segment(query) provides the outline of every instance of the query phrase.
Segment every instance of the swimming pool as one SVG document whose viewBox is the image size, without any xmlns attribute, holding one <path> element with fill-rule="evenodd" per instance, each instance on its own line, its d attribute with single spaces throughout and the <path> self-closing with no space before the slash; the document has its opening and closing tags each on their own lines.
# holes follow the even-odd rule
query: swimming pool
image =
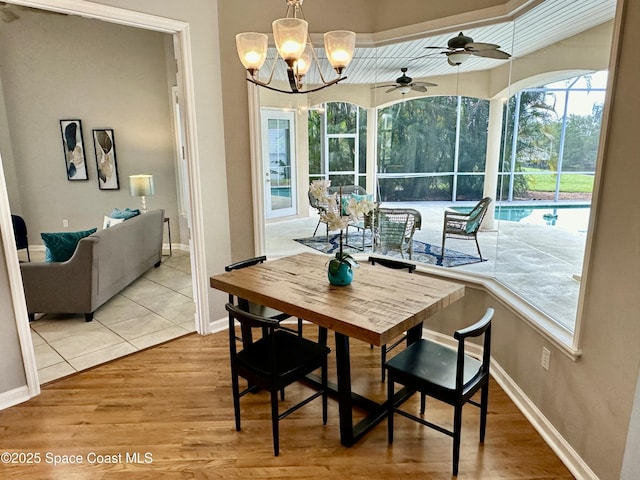
<svg viewBox="0 0 640 480">
<path fill-rule="evenodd" d="M 573 231 L 582 232 L 586 232 L 588 228 L 589 217 L 590 213 L 590 205 L 529 205 L 525 206 L 507 205 L 497 205 L 495 209 L 495 220 L 518 222 L 525 224 L 529 224 L 553 226 Z M 462 212 L 469 212 L 472 207 L 453 207 L 454 210 Z"/>
</svg>

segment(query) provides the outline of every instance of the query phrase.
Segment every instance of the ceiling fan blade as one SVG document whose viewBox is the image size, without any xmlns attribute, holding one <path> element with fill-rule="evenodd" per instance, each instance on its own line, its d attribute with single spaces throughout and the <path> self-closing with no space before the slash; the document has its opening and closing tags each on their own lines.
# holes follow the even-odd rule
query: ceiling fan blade
<svg viewBox="0 0 640 480">
<path fill-rule="evenodd" d="M 387 85 L 379 85 L 371 87 L 372 89 L 376 88 L 393 87 L 397 87 L 397 85 L 393 84 L 389 84 Z"/>
<path fill-rule="evenodd" d="M 430 46 L 426 46 L 423 48 L 430 49 L 435 49 L 444 50 L 448 50 L 448 47 Z"/>
<path fill-rule="evenodd" d="M 438 85 L 433 83 L 427 82 L 417 81 L 419 82 L 415 82 L 411 85 L 430 87 L 437 87 Z"/>
<path fill-rule="evenodd" d="M 474 42 L 470 42 L 472 43 L 468 43 L 464 46 L 465 50 L 474 50 L 472 51 L 481 50 L 495 50 L 501 47 L 500 46 L 500 45 L 488 43 Z"/>
<path fill-rule="evenodd" d="M 427 88 L 425 87 L 426 86 L 413 84 L 409 87 L 413 90 L 419 92 L 423 92 L 421 93 L 427 92 Z"/>
<path fill-rule="evenodd" d="M 483 50 L 475 51 L 471 52 L 472 54 L 480 57 L 498 59 L 508 59 L 511 55 L 505 52 L 498 50 L 491 49 L 489 50 Z"/>
<path fill-rule="evenodd" d="M 388 89 L 388 90 L 385 91 L 385 93 L 389 93 L 397 89 L 399 87 L 397 86 L 393 86 L 393 87 Z"/>
</svg>

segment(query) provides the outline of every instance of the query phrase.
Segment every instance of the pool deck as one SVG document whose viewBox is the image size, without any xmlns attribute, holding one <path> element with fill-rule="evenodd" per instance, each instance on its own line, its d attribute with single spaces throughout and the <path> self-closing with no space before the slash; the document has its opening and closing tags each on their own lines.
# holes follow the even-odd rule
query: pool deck
<svg viewBox="0 0 640 480">
<path fill-rule="evenodd" d="M 539 225 L 500 220 L 495 220 L 494 230 L 480 230 L 478 239 L 485 262 L 454 267 L 456 271 L 475 273 L 495 277 L 503 284 L 572 331 L 574 326 L 586 238 L 586 233 L 569 231 L 555 226 Z M 310 248 L 300 244 L 292 239 L 312 236 L 318 218 L 314 209 L 308 218 L 277 221 L 273 220 L 266 224 L 266 256 L 273 258 L 303 252 L 309 252 Z M 442 240 L 443 210 L 452 206 L 452 202 L 384 202 L 383 206 L 414 208 L 422 213 L 422 228 L 415 233 L 414 239 L 439 246 Z M 447 239 L 446 248 L 477 256 L 475 241 Z M 534 201 L 507 204 L 520 207 L 547 205 L 551 202 Z M 554 205 L 584 205 L 586 202 L 562 202 Z M 463 207 L 476 204 L 474 202 L 458 202 L 454 205 Z M 324 234 L 324 225 L 320 226 L 318 235 Z"/>
</svg>

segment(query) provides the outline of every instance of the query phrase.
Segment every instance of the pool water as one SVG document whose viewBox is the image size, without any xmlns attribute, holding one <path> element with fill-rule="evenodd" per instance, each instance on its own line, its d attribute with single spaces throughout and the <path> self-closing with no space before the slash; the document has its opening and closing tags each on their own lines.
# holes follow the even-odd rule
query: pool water
<svg viewBox="0 0 640 480">
<path fill-rule="evenodd" d="M 586 232 L 588 228 L 590 209 L 590 205 L 536 205 L 530 206 L 498 205 L 495 209 L 495 220 L 518 222 L 524 224 L 545 225 L 552 226 L 578 232 Z M 454 210 L 462 212 L 469 212 L 471 207 L 453 207 Z"/>
</svg>

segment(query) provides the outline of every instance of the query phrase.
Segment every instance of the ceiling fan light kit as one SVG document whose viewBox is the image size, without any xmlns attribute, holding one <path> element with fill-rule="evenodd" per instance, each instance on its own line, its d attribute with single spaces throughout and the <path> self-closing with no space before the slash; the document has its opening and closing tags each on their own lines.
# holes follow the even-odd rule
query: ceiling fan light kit
<svg viewBox="0 0 640 480">
<path fill-rule="evenodd" d="M 239 33 L 236 37 L 236 44 L 238 55 L 248 74 L 247 81 L 282 93 L 307 93 L 317 91 L 346 79 L 342 74 L 351 61 L 355 50 L 356 34 L 350 31 L 340 30 L 324 33 L 324 46 L 328 61 L 337 74 L 337 78 L 327 81 L 322 74 L 322 70 L 308 31 L 308 23 L 304 18 L 302 10 L 303 0 L 286 0 L 287 6 L 285 18 L 275 20 L 272 24 L 274 41 L 279 55 L 286 63 L 290 90 L 279 89 L 270 85 L 277 61 L 277 57 L 273 62 L 269 78 L 266 82 L 258 79 L 258 72 L 266 60 L 268 45 L 268 37 L 264 34 L 253 32 Z M 311 67 L 312 63 L 316 64 L 322 82 L 321 86 L 303 91 L 303 78 Z"/>
</svg>

